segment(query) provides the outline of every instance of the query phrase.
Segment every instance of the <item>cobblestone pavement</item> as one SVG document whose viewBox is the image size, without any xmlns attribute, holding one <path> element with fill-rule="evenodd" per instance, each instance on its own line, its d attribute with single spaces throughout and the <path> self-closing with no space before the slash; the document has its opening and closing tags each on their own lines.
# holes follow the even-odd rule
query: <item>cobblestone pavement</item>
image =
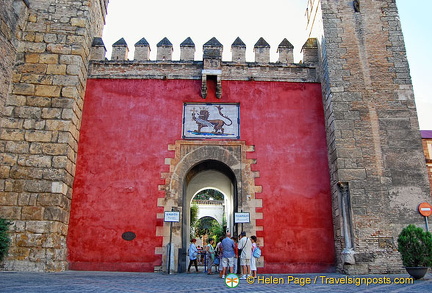
<svg viewBox="0 0 432 293">
<path fill-rule="evenodd" d="M 67 292 L 174 292 L 235 292 L 239 291 L 248 292 L 432 292 L 432 276 L 430 272 L 424 279 L 414 281 L 406 275 L 385 275 L 349 276 L 338 274 L 289 274 L 259 275 L 259 279 L 241 280 L 236 288 L 231 288 L 226 285 L 226 281 L 216 275 L 208 275 L 203 273 L 179 274 L 147 273 L 101 272 L 67 271 L 59 273 L 4 272 L 0 272 L 0 292 L 11 292 L 15 293 L 36 292 L 52 293 Z M 364 282 L 377 283 L 368 285 Z M 404 284 L 395 284 L 399 282 Z"/>
</svg>

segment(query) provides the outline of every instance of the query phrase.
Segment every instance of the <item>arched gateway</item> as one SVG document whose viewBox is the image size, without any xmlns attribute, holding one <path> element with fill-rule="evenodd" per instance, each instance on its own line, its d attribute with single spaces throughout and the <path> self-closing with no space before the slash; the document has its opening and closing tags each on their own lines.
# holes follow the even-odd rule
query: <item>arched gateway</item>
<svg viewBox="0 0 432 293">
<path fill-rule="evenodd" d="M 193 195 L 202 188 L 213 187 L 222 191 L 226 196 L 227 226 L 235 235 L 239 230 L 233 219 L 234 212 L 247 211 L 251 213 L 251 222 L 247 227 L 251 233 L 256 233 L 255 219 L 261 215 L 255 211 L 255 206 L 262 204 L 260 200 L 255 199 L 255 194 L 254 176 L 250 168 L 250 163 L 246 159 L 246 152 L 249 148 L 242 142 L 206 142 L 178 141 L 174 147 L 176 151 L 175 159 L 170 161 L 172 173 L 167 174 L 167 185 L 163 187 L 167 192 L 167 197 L 159 204 L 168 209 L 172 203 L 172 209 L 181 211 L 181 220 L 173 235 L 173 247 L 178 248 L 178 254 L 173 258 L 177 261 L 172 265 L 180 271 L 185 271 L 186 261 L 186 253 L 190 238 L 190 203 Z M 244 200 L 244 194 L 248 194 L 248 201 Z"/>
<path fill-rule="evenodd" d="M 190 239 L 190 203 L 193 195 L 200 189 L 204 187 L 214 187 L 222 190 L 225 195 L 227 195 L 226 204 L 228 226 L 235 234 L 238 230 L 233 224 L 233 212 L 239 211 L 245 209 L 249 210 L 252 209 L 253 221 L 255 221 L 256 213 L 255 208 L 250 206 L 247 202 L 242 201 L 244 191 L 249 194 L 254 191 L 254 186 L 249 186 L 250 184 L 241 180 L 245 178 L 251 177 L 250 168 L 244 160 L 246 154 L 242 154 L 245 150 L 244 144 L 233 143 L 225 145 L 183 142 L 178 144 L 176 148 L 183 148 L 187 147 L 189 152 L 178 160 L 170 161 L 174 171 L 168 178 L 168 202 L 163 203 L 163 207 L 169 206 L 169 202 L 178 203 L 172 208 L 181 210 L 182 218 L 179 231 L 173 235 L 173 246 L 179 248 L 178 255 L 173 259 L 178 259 L 179 271 L 184 271 L 186 263 L 186 252 Z M 250 225 L 250 230 L 256 228 Z M 173 180 L 173 178 L 179 178 L 180 180 Z M 252 176 L 250 183 L 254 181 Z M 241 166 L 248 167 L 242 169 Z M 174 263 L 174 268 L 178 264 Z"/>
</svg>

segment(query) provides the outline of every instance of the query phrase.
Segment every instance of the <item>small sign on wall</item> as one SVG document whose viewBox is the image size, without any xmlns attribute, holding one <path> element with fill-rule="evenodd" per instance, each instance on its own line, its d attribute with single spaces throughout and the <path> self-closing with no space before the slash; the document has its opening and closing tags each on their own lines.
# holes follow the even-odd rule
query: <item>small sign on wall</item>
<svg viewBox="0 0 432 293">
<path fill-rule="evenodd" d="M 180 212 L 176 211 L 165 211 L 164 214 L 164 222 L 180 222 Z"/>
<path fill-rule="evenodd" d="M 250 223 L 250 213 L 246 212 L 236 212 L 238 213 L 234 213 L 234 222 L 235 224 L 240 223 Z"/>
<path fill-rule="evenodd" d="M 220 139 L 240 139 L 240 123 L 239 104 L 192 103 L 184 103 L 183 120 L 183 138 L 191 139 L 215 138 Z"/>
</svg>

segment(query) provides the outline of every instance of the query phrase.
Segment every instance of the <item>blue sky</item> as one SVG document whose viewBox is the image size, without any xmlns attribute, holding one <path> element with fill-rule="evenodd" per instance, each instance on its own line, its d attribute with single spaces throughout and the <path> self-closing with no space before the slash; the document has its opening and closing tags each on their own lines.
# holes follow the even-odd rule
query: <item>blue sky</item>
<svg viewBox="0 0 432 293">
<path fill-rule="evenodd" d="M 188 37 L 192 37 L 197 49 L 195 59 L 201 59 L 202 55 L 201 49 L 203 44 L 215 36 L 224 46 L 224 60 L 230 60 L 230 46 L 236 37 L 240 37 L 247 45 L 247 61 L 253 61 L 253 46 L 261 36 L 271 45 L 271 61 L 277 61 L 276 48 L 285 37 L 296 47 L 295 62 L 299 61 L 301 57 L 299 51 L 306 39 L 305 22 L 304 13 L 308 0 L 219 0 L 210 3 L 202 0 L 163 0 L 153 1 L 131 0 L 110 0 L 106 25 L 104 30 L 103 39 L 108 50 L 107 57 L 110 58 L 112 44 L 123 36 L 131 49 L 128 59 L 133 59 L 133 48 L 135 43 L 143 37 L 149 42 L 152 50 L 151 55 L 154 61 L 156 53 L 156 44 L 166 36 L 174 44 L 173 60 L 179 59 L 179 44 Z M 431 33 L 432 25 L 432 0 L 397 0 L 410 66 L 419 117 L 420 129 L 427 130 L 432 130 L 432 84 L 430 71 L 432 67 L 432 58 L 429 52 L 432 47 Z"/>
<path fill-rule="evenodd" d="M 416 99 L 417 110 L 419 115 L 420 129 L 425 130 L 432 130 L 432 84 L 431 80 L 432 58 L 430 53 L 432 46 L 431 32 L 432 26 L 432 19 L 431 15 L 432 7 L 432 0 L 396 0 L 398 6 L 407 52 Z"/>
</svg>

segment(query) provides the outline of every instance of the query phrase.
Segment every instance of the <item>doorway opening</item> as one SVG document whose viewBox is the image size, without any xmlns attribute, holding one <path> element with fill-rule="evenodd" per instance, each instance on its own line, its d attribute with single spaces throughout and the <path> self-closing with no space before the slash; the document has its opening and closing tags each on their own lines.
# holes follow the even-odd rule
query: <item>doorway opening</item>
<svg viewBox="0 0 432 293">
<path fill-rule="evenodd" d="M 174 248 L 172 252 L 172 258 L 169 258 L 167 248 L 170 242 L 170 230 L 168 225 L 161 226 L 156 232 L 158 236 L 164 236 L 162 246 L 156 249 L 162 256 L 162 266 L 155 269 L 165 270 L 168 266 L 168 261 L 173 260 L 170 266 L 173 272 L 181 273 L 186 271 L 188 258 L 187 253 L 191 239 L 190 232 L 191 220 L 190 213 L 192 200 L 201 190 L 212 189 L 221 192 L 224 196 L 224 209 L 226 221 L 226 230 L 237 236 L 240 229 L 252 235 L 259 231 L 264 231 L 263 226 L 257 224 L 257 220 L 263 218 L 262 212 L 255 209 L 262 208 L 262 199 L 256 198 L 256 194 L 261 192 L 262 187 L 255 185 L 255 178 L 259 176 L 259 170 L 252 170 L 251 166 L 257 161 L 246 157 L 249 152 L 252 156 L 255 150 L 254 146 L 248 146 L 242 141 L 200 141 L 178 140 L 175 144 L 167 146 L 169 150 L 175 151 L 173 158 L 166 158 L 166 162 L 170 167 L 170 172 L 160 174 L 162 178 L 166 178 L 164 185 L 159 185 L 159 189 L 165 191 L 165 197 L 158 199 L 158 206 L 163 207 L 164 211 L 176 210 L 180 212 L 180 222 L 173 225 L 171 242 Z M 234 212 L 241 212 L 250 214 L 250 223 L 234 224 Z M 261 242 L 264 246 L 264 237 L 261 237 Z M 163 214 L 158 215 L 162 218 Z"/>
<path fill-rule="evenodd" d="M 206 244 L 208 244 L 208 239 L 212 238 L 217 242 L 220 237 L 224 234 L 227 229 L 227 224 L 225 207 L 227 206 L 225 201 L 226 197 L 223 193 L 216 189 L 205 189 L 196 193 L 192 199 L 190 211 L 191 224 L 190 231 L 190 239 L 197 239 L 197 245 L 202 247 Z"/>
<path fill-rule="evenodd" d="M 211 232 L 215 232 L 220 229 L 218 235 L 223 235 L 228 231 L 236 235 L 237 229 L 233 223 L 233 216 L 238 207 L 237 184 L 237 179 L 232 170 L 228 166 L 221 162 L 216 160 L 205 160 L 192 167 L 187 174 L 184 182 L 182 240 L 182 246 L 184 250 L 179 259 L 179 271 L 185 271 L 188 260 L 186 252 L 189 246 L 191 239 L 197 239 L 197 245 L 203 246 L 208 243 L 205 242 Z M 195 209 L 197 209 L 195 219 L 192 218 Z M 201 228 L 201 232 L 196 230 Z M 215 243 L 219 240 L 215 238 Z"/>
</svg>

